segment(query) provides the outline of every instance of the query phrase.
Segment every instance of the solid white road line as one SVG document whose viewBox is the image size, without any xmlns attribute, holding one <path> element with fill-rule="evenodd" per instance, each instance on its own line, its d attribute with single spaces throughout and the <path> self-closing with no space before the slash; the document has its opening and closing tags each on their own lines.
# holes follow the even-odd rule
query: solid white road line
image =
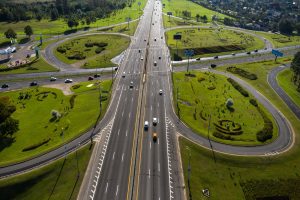
<svg viewBox="0 0 300 200">
<path fill-rule="evenodd" d="M 116 195 L 115 193 L 116 197 L 118 195 L 118 191 L 119 185 L 117 185 Z"/>
<path fill-rule="evenodd" d="M 108 185 L 108 181 L 106 185 L 105 193 L 107 193 Z"/>
<path fill-rule="evenodd" d="M 113 159 L 112 157 L 113 161 L 115 156 L 115 151 L 113 154 Z"/>
<path fill-rule="evenodd" d="M 122 155 L 122 163 L 124 159 L 124 152 Z"/>
</svg>

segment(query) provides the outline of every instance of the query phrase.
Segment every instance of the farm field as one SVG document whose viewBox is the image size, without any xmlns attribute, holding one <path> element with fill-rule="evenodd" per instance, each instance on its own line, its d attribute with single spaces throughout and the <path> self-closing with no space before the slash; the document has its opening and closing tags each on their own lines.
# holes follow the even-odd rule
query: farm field
<svg viewBox="0 0 300 200">
<path fill-rule="evenodd" d="M 278 132 L 277 128 L 272 116 L 247 92 L 248 96 L 242 94 L 228 81 L 226 77 L 208 72 L 199 72 L 193 71 L 190 73 L 194 76 L 189 76 L 184 72 L 178 72 L 173 74 L 175 109 L 179 118 L 193 130 L 205 137 L 210 137 L 211 139 L 222 143 L 234 145 L 261 145 L 272 141 L 276 139 Z M 269 123 L 273 123 L 273 128 L 268 131 L 274 135 L 268 140 L 261 141 L 258 135 L 261 130 L 265 128 L 266 118 L 269 119 Z M 259 105 L 255 105 L 249 101 L 254 101 Z M 210 126 L 209 134 L 208 131 L 208 126 Z"/>
<path fill-rule="evenodd" d="M 300 94 L 297 90 L 297 86 L 293 84 L 292 80 L 291 82 L 293 76 L 293 72 L 289 69 L 285 69 L 278 74 L 277 79 L 278 83 L 282 88 L 291 98 L 298 106 L 299 108 L 300 106 Z"/>
<path fill-rule="evenodd" d="M 92 147 L 90 150 L 90 145 L 86 145 L 86 146 L 67 156 L 66 159 L 62 158 L 48 165 L 30 172 L 4 179 L 0 179 L 0 191 L 1 195 L 5 196 L 6 200 L 18 199 L 27 200 L 38 199 L 42 200 L 53 199 L 65 199 L 76 200 L 80 187 L 82 181 L 92 152 Z M 77 176 L 79 171 L 79 177 Z"/>
<path fill-rule="evenodd" d="M 54 52 L 55 56 L 62 61 L 68 64 L 77 64 L 83 68 L 93 68 L 110 67 L 115 65 L 109 60 L 118 55 L 128 47 L 130 42 L 129 38 L 122 36 L 105 34 L 97 35 L 85 36 L 81 36 L 64 42 L 58 46 Z"/>
<path fill-rule="evenodd" d="M 98 117 L 103 117 L 110 100 L 110 93 L 111 81 L 105 81 L 101 82 L 102 103 L 102 109 L 101 116 L 99 116 L 100 111 L 99 100 L 99 82 L 93 81 L 80 83 L 72 86 L 70 91 L 67 90 L 68 85 L 61 86 L 67 91 L 72 94 L 68 95 L 64 95 L 61 90 L 37 86 L 21 90 L 0 93 L 0 97 L 7 96 L 16 107 L 16 111 L 12 115 L 13 118 L 19 120 L 19 130 L 14 134 L 14 138 L 9 138 L 0 144 L 0 165 L 5 165 L 21 161 L 45 152 L 57 147 L 83 133 L 93 126 Z M 54 117 L 53 112 L 58 112 L 58 117 Z M 31 149 L 32 146 L 36 147 Z"/>
<path fill-rule="evenodd" d="M 174 58 L 174 54 L 177 54 L 177 47 L 179 57 L 183 58 L 185 57 L 184 52 L 185 49 L 194 49 L 194 57 L 213 55 L 217 55 L 226 54 L 233 52 L 249 51 L 257 49 L 262 49 L 264 46 L 264 42 L 257 38 L 251 35 L 244 33 L 236 31 L 223 29 L 203 28 L 190 28 L 188 29 L 177 29 L 166 32 L 167 43 L 171 51 L 171 54 Z M 176 34 L 181 34 L 182 36 L 181 40 L 174 40 L 173 36 Z"/>
</svg>

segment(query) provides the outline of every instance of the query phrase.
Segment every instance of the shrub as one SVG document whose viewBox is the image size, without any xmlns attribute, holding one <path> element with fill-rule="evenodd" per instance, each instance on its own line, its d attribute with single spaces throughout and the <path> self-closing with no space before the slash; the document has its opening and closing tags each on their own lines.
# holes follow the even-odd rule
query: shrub
<svg viewBox="0 0 300 200">
<path fill-rule="evenodd" d="M 208 87 L 209 90 L 213 90 L 217 88 L 213 85 Z"/>
<path fill-rule="evenodd" d="M 44 140 L 36 144 L 31 145 L 27 147 L 26 147 L 22 150 L 23 152 L 26 151 L 32 150 L 37 148 L 47 143 L 52 139 L 50 138 L 46 139 L 44 139 Z"/>
<path fill-rule="evenodd" d="M 66 51 L 66 49 L 64 47 L 60 46 L 58 48 L 57 46 L 57 51 L 60 53 L 65 53 Z"/>
<path fill-rule="evenodd" d="M 71 110 L 73 108 L 75 103 L 75 99 L 77 96 L 78 95 L 73 95 L 70 97 L 70 101 L 69 99 Z"/>
<path fill-rule="evenodd" d="M 86 58 L 86 56 L 81 53 L 76 53 L 76 54 L 68 56 L 67 58 L 71 60 L 73 59 L 76 60 L 82 60 Z"/>
<path fill-rule="evenodd" d="M 250 101 L 249 101 L 253 106 L 257 107 L 258 105 L 256 100 L 254 99 L 250 99 Z"/>
<path fill-rule="evenodd" d="M 232 83 L 230 84 L 244 96 L 247 97 L 249 97 L 249 93 L 243 88 L 235 81 L 231 78 L 227 78 L 227 81 L 230 83 Z"/>
<path fill-rule="evenodd" d="M 105 50 L 106 49 L 102 47 L 98 47 L 97 49 L 96 47 L 95 53 L 98 54 Z"/>
<path fill-rule="evenodd" d="M 213 136 L 220 139 L 229 140 L 234 140 L 234 138 L 233 138 L 229 135 L 225 135 L 219 132 L 215 132 L 214 131 Z"/>
<path fill-rule="evenodd" d="M 81 85 L 79 84 L 75 84 L 77 85 L 74 85 L 73 84 L 72 89 L 77 89 L 81 87 Z"/>
<path fill-rule="evenodd" d="M 231 67 L 227 67 L 226 70 L 232 73 L 237 74 L 243 77 L 251 80 L 255 80 L 257 79 L 257 75 L 249 72 L 243 69 L 235 67 L 236 66 L 229 66 Z"/>
<path fill-rule="evenodd" d="M 203 77 L 198 77 L 198 82 L 201 82 L 205 80 L 205 78 Z"/>
<path fill-rule="evenodd" d="M 257 107 L 257 109 L 263 118 L 264 122 L 264 126 L 263 129 L 258 132 L 257 131 L 256 137 L 257 135 L 257 140 L 261 142 L 265 142 L 267 140 L 272 138 L 273 136 L 273 124 L 272 122 L 261 108 L 260 110 L 260 107 Z"/>
<path fill-rule="evenodd" d="M 52 109 L 51 114 L 54 119 L 59 119 L 61 116 L 62 115 L 58 112 L 60 111 L 54 110 L 53 111 Z"/>
</svg>

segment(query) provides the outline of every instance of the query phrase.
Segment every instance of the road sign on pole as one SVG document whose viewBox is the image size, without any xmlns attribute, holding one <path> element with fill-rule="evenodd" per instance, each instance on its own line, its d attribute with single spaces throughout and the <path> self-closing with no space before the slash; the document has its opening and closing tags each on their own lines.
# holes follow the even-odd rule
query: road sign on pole
<svg viewBox="0 0 300 200">
<path fill-rule="evenodd" d="M 272 54 L 275 55 L 275 62 L 277 59 L 277 57 L 283 57 L 284 54 L 278 50 L 272 49 Z"/>
<path fill-rule="evenodd" d="M 185 49 L 187 50 L 184 50 L 185 57 L 186 55 L 188 57 L 188 61 L 187 72 L 189 72 L 189 58 L 193 56 L 194 54 L 194 50 L 189 49 Z"/>
</svg>

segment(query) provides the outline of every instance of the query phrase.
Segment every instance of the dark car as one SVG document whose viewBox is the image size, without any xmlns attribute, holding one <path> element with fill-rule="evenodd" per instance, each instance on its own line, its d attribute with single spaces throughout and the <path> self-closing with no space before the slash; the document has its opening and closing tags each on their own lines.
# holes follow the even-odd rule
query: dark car
<svg viewBox="0 0 300 200">
<path fill-rule="evenodd" d="M 4 84 L 0 87 L 3 88 L 8 88 L 9 87 L 8 84 Z"/>
<path fill-rule="evenodd" d="M 202 58 L 199 57 L 195 59 L 197 60 L 198 61 Z"/>
<path fill-rule="evenodd" d="M 94 74 L 94 78 L 96 78 L 100 77 L 100 74 Z"/>
<path fill-rule="evenodd" d="M 91 76 L 89 76 L 88 79 L 90 81 L 95 79 Z"/>
<path fill-rule="evenodd" d="M 34 81 L 30 83 L 30 86 L 37 86 L 39 84 L 35 81 Z"/>
<path fill-rule="evenodd" d="M 254 49 L 254 52 L 258 52 L 257 48 L 255 51 Z"/>
<path fill-rule="evenodd" d="M 158 57 L 160 61 L 161 57 L 161 56 Z"/>
<path fill-rule="evenodd" d="M 211 64 L 211 68 L 215 68 L 217 65 L 215 64 Z"/>
<path fill-rule="evenodd" d="M 215 56 L 214 59 L 218 59 L 218 56 Z"/>
<path fill-rule="evenodd" d="M 250 53 L 252 52 L 247 52 L 248 55 L 252 54 Z"/>
</svg>

